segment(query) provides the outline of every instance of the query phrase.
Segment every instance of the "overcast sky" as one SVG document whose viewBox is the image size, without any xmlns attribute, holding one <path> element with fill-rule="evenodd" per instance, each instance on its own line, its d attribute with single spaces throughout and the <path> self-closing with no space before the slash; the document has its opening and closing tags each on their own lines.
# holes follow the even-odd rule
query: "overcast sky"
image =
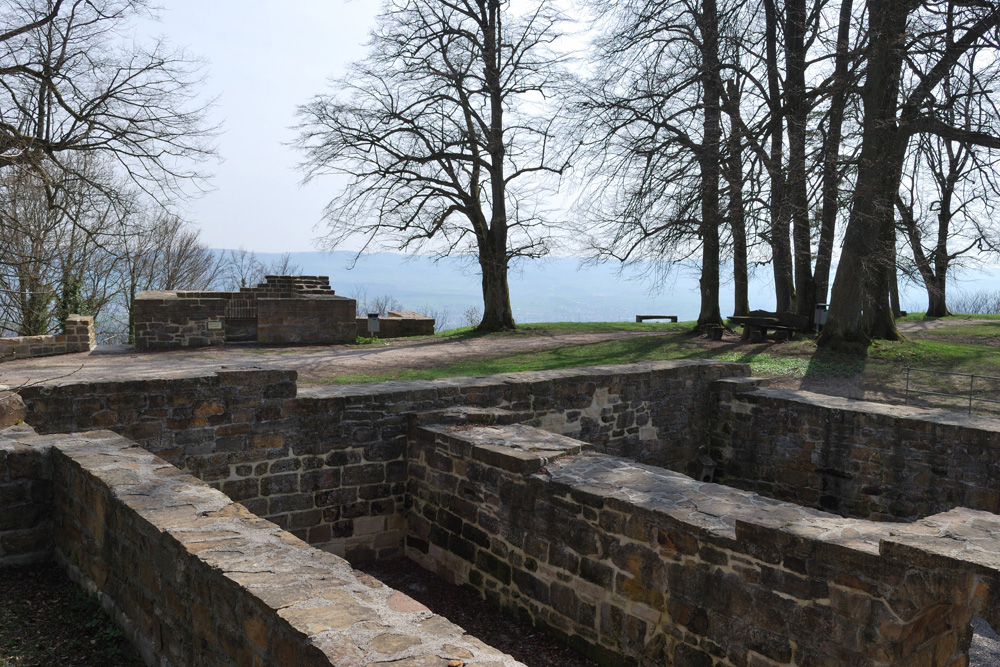
<svg viewBox="0 0 1000 667">
<path fill-rule="evenodd" d="M 280 3 L 262 0 L 168 0 L 159 13 L 160 21 L 149 29 L 155 34 L 162 34 L 174 46 L 183 47 L 207 60 L 206 98 L 219 97 L 213 119 L 223 125 L 218 145 L 223 162 L 214 168 L 213 191 L 186 205 L 188 217 L 201 228 L 203 240 L 213 248 L 234 248 L 242 245 L 257 252 L 313 251 L 314 227 L 337 185 L 330 177 L 308 186 L 300 186 L 301 173 L 294 169 L 300 154 L 284 145 L 294 137 L 295 107 L 327 89 L 327 78 L 344 73 L 346 64 L 364 55 L 363 43 L 367 40 L 379 3 L 374 0 L 289 0 Z"/>
</svg>

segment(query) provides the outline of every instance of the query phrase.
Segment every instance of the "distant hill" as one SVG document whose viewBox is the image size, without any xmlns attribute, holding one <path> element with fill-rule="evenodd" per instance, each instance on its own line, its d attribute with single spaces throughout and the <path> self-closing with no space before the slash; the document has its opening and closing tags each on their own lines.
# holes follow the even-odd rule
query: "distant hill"
<svg viewBox="0 0 1000 667">
<path fill-rule="evenodd" d="M 555 321 L 629 321 L 637 314 L 676 314 L 683 320 L 696 319 L 699 307 L 698 280 L 694 265 L 679 269 L 657 294 L 650 294 L 646 284 L 616 275 L 616 265 L 581 266 L 581 258 L 557 257 L 523 263 L 509 274 L 514 319 L 521 323 Z M 356 257 L 351 251 L 291 253 L 293 262 L 301 266 L 303 275 L 329 275 L 334 290 L 340 295 L 355 296 L 363 290 L 369 296 L 390 295 L 399 300 L 406 309 L 447 311 L 451 327 L 462 325 L 465 309 L 482 306 L 480 279 L 474 263 L 462 258 L 447 258 L 437 261 L 425 256 L 412 256 L 390 253 L 364 254 L 352 269 L 348 268 Z M 772 309 L 774 305 L 771 271 L 766 267 L 750 282 L 750 308 Z M 958 287 L 969 291 L 1000 289 L 1000 270 L 991 270 L 966 274 Z M 905 286 L 900 300 L 904 308 L 922 310 L 927 302 L 920 286 Z M 733 289 L 731 283 L 723 286 L 720 304 L 724 316 L 732 313 Z M 278 253 L 256 253 L 265 264 L 278 258 Z"/>
</svg>

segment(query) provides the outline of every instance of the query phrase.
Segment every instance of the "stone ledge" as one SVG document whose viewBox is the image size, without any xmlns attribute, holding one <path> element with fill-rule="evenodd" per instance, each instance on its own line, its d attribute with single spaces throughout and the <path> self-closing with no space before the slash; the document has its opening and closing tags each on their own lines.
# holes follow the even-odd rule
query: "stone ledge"
<svg viewBox="0 0 1000 667">
<path fill-rule="evenodd" d="M 309 665 L 380 664 L 405 660 L 435 664 L 440 660 L 491 661 L 508 666 L 521 664 L 474 639 L 408 597 L 352 569 L 345 560 L 313 548 L 273 524 L 254 515 L 222 494 L 113 433 L 96 431 L 85 435 L 52 437 L 56 467 L 65 482 L 78 479 L 93 489 L 94 505 L 72 495 L 73 483 L 59 489 L 70 526 L 82 511 L 83 543 L 60 540 L 61 558 L 132 622 L 145 655 L 157 655 L 159 646 L 181 645 L 186 637 L 214 637 L 228 631 L 225 610 L 196 597 L 199 590 L 214 590 L 232 604 L 238 626 L 235 647 L 223 647 L 231 659 L 263 659 L 265 663 L 288 661 L 290 652 Z M 166 588 L 183 602 L 174 613 L 165 605 L 156 626 L 164 635 L 161 643 L 144 631 L 139 609 L 129 608 L 130 600 L 141 600 L 151 592 L 158 598 Z M 149 563 L 87 563 L 88 553 L 114 558 L 121 551 L 104 548 L 104 523 L 117 516 L 114 540 L 118 545 L 149 544 Z M 148 569 L 161 558 L 156 550 L 165 548 L 187 578 L 179 588 L 166 574 Z M 222 655 L 198 654 L 205 664 L 224 664 Z M 183 660 L 184 650 L 167 658 Z M 410 641 L 394 641 L 397 634 Z"/>
<path fill-rule="evenodd" d="M 568 455 L 578 454 L 586 444 L 574 439 L 540 430 L 534 427 L 518 424 L 502 426 L 486 426 L 470 424 L 427 426 L 418 428 L 417 437 L 448 444 L 451 454 L 460 458 L 468 458 L 514 473 L 526 475 L 535 473 L 551 462 Z"/>
</svg>

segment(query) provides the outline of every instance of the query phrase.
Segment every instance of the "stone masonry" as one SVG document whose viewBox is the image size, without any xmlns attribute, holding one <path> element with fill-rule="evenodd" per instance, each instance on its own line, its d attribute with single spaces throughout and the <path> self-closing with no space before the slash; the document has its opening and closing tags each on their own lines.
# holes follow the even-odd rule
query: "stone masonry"
<svg viewBox="0 0 1000 667">
<path fill-rule="evenodd" d="M 253 287 L 245 287 L 236 292 L 202 291 L 146 291 L 138 294 L 135 303 L 135 342 L 137 349 L 159 349 L 181 347 L 198 347 L 252 341 L 269 345 L 322 345 L 353 342 L 358 335 L 368 336 L 367 319 L 356 318 L 356 300 L 335 295 L 326 276 L 265 276 L 265 282 Z M 434 320 L 408 311 L 394 312 L 381 319 L 385 331 L 378 334 L 381 338 L 434 334 Z"/>
<path fill-rule="evenodd" d="M 435 324 L 434 319 L 412 311 L 389 311 L 386 315 L 378 317 L 379 331 L 375 333 L 369 333 L 369 321 L 367 317 L 357 317 L 357 324 L 358 335 L 364 337 L 373 335 L 383 339 L 416 336 L 428 336 L 434 334 Z"/>
<path fill-rule="evenodd" d="M 1000 430 L 992 421 L 762 389 L 742 365 L 703 361 L 678 361 L 380 385 L 296 388 L 294 372 L 227 369 L 211 376 L 112 383 L 65 383 L 21 389 L 27 422 L 52 435 L 37 435 L 22 425 L 0 439 L 0 497 L 24 519 L 0 526 L 0 565 L 55 556 L 80 580 L 100 590 L 139 644 L 182 664 L 191 651 L 206 651 L 206 664 L 376 664 L 397 659 L 396 667 L 506 660 L 468 638 L 434 646 L 403 619 L 405 639 L 385 638 L 394 592 L 372 593 L 298 538 L 357 561 L 404 553 L 453 582 L 470 585 L 489 601 L 530 619 L 604 664 L 671 664 L 680 666 L 965 665 L 974 614 L 1000 627 L 1000 519 L 990 453 Z M 345 618 L 335 608 L 374 604 L 374 611 Z M 139 565 L 165 557 L 184 564 L 173 570 Z M 104 431 L 102 427 L 136 439 L 142 448 Z"/>
<path fill-rule="evenodd" d="M 407 555 L 451 581 L 474 587 L 488 600 L 534 622 L 601 663 L 686 666 L 869 665 L 966 665 L 973 614 L 1000 622 L 1000 516 L 961 508 L 914 524 L 894 524 L 846 519 L 619 458 L 587 451 L 584 443 L 522 425 L 494 426 L 468 424 L 420 426 L 411 445 L 410 486 L 413 505 L 409 513 Z"/>
<path fill-rule="evenodd" d="M 86 589 L 96 593 L 149 665 L 198 665 L 282 667 L 421 666 L 515 667 L 521 663 L 489 647 L 410 598 L 353 569 L 345 560 L 311 547 L 275 525 L 257 517 L 227 497 L 114 433 L 97 431 L 82 435 L 35 436 L 23 427 L 17 431 L 0 431 L 0 451 L 29 449 L 46 461 L 43 471 L 53 479 L 35 498 L 36 514 L 49 517 L 49 553 Z"/>
<path fill-rule="evenodd" d="M 356 334 L 355 300 L 337 296 L 330 287 L 328 278 L 316 276 L 266 276 L 264 283 L 235 292 L 193 291 L 146 291 L 137 295 L 135 306 L 136 348 L 141 349 L 158 349 L 176 347 L 195 347 L 221 344 L 229 340 L 254 340 L 267 344 L 323 344 L 353 342 Z"/>
<path fill-rule="evenodd" d="M 93 317 L 74 314 L 68 316 L 65 323 L 65 333 L 52 335 L 5 337 L 0 339 L 0 361 L 33 357 L 88 352 L 96 346 L 96 339 Z"/>
<path fill-rule="evenodd" d="M 21 395 L 27 405 L 26 421 L 44 434 L 109 428 L 224 492 L 247 508 L 316 545 L 358 561 L 402 553 L 409 414 L 461 406 L 508 407 L 533 424 L 588 441 L 597 449 L 650 462 L 676 461 L 682 466 L 695 455 L 707 429 L 713 381 L 748 372 L 744 366 L 703 361 L 680 361 L 597 368 L 512 374 L 505 376 L 351 386 L 315 386 L 296 390 L 295 372 L 229 368 L 209 376 L 116 382 L 71 382 L 22 388 Z"/>
<path fill-rule="evenodd" d="M 1000 514 L 1000 428 L 998 420 L 930 409 L 886 405 L 798 391 L 771 390 L 758 386 L 759 382 L 740 379 L 721 382 L 711 430 L 709 454 L 718 463 L 715 480 L 775 498 L 852 517 L 890 521 L 910 521 L 962 506 Z"/>
</svg>

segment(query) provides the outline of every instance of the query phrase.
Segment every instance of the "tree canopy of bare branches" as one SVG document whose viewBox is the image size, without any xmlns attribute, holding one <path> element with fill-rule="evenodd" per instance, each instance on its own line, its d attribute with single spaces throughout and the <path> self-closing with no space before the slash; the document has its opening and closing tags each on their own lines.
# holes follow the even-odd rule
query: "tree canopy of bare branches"
<svg viewBox="0 0 1000 667">
<path fill-rule="evenodd" d="M 16 164 L 36 166 L 51 174 L 53 164 L 65 169 L 74 168 L 70 156 L 86 153 L 100 154 L 145 191 L 159 200 L 182 193 L 192 181 L 202 177 L 195 165 L 212 154 L 211 131 L 205 123 L 206 105 L 196 99 L 201 75 L 199 62 L 161 41 L 143 43 L 134 38 L 135 21 L 150 12 L 145 0 L 9 0 L 0 7 L 0 171 Z"/>
<path fill-rule="evenodd" d="M 429 250 L 440 254 L 469 253 L 475 257 L 481 274 L 484 305 L 481 331 L 514 328 L 507 278 L 508 264 L 517 257 L 536 257 L 547 253 L 552 221 L 546 214 L 541 197 L 568 167 L 568 157 L 558 150 L 551 97 L 562 84 L 563 70 L 554 44 L 559 38 L 560 17 L 548 0 L 532 3 L 526 15 L 513 13 L 510 0 L 387 0 L 369 44 L 369 55 L 331 84 L 337 92 L 318 96 L 301 108 L 298 145 L 305 155 L 303 166 L 307 180 L 328 173 L 347 177 L 347 185 L 326 209 L 327 232 L 322 245 L 331 249 L 349 238 L 361 238 L 365 244 L 401 251 Z"/>
</svg>

